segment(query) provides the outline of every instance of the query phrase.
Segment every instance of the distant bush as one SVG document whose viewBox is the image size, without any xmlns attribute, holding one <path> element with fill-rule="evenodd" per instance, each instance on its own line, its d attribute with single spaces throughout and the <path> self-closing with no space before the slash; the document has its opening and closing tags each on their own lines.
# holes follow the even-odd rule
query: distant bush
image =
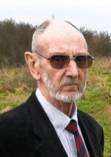
<svg viewBox="0 0 111 157">
<path fill-rule="evenodd" d="M 103 32 L 97 33 L 97 31 L 86 30 L 84 27 L 80 29 L 81 31 L 84 35 L 88 44 L 89 49 L 89 53 L 90 51 L 93 55 L 100 56 L 111 56 L 111 35 L 108 34 L 108 32 Z"/>
<path fill-rule="evenodd" d="M 11 19 L 9 20 L 7 20 L 0 22 L 0 67 L 3 66 L 18 66 L 22 64 L 23 66 L 24 62 L 24 52 L 31 49 L 31 44 L 32 34 L 34 30 L 34 28 L 33 26 L 28 24 L 22 23 L 17 24 L 16 22 Z"/>
<path fill-rule="evenodd" d="M 0 21 L 0 67 L 2 67 L 7 66 L 5 67 L 13 66 L 17 66 L 17 67 L 24 64 L 24 52 L 28 50 L 29 52 L 31 49 L 31 45 L 32 35 L 36 27 L 35 25 L 35 27 L 29 24 L 25 23 L 16 23 L 14 20 L 10 19 L 6 19 L 8 20 Z M 102 32 L 98 33 L 95 31 L 88 30 L 83 27 L 79 29 L 84 35 L 88 43 L 89 49 L 89 53 L 90 51 L 93 55 L 100 56 L 111 56 L 111 35 L 110 35 L 106 32 Z"/>
</svg>

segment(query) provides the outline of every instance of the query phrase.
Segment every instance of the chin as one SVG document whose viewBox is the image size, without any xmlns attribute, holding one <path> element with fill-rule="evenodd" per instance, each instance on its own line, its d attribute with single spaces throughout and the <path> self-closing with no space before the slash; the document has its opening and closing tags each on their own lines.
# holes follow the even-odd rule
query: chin
<svg viewBox="0 0 111 157">
<path fill-rule="evenodd" d="M 68 91 L 58 92 L 59 95 L 66 97 L 75 97 L 81 92 L 77 91 L 71 90 L 73 91 Z"/>
<path fill-rule="evenodd" d="M 82 96 L 82 93 L 77 92 L 75 94 L 74 92 L 72 93 L 67 92 L 69 93 L 64 92 L 66 93 L 62 94 L 56 93 L 55 97 L 56 99 L 65 103 L 76 103 L 74 102 Z"/>
</svg>

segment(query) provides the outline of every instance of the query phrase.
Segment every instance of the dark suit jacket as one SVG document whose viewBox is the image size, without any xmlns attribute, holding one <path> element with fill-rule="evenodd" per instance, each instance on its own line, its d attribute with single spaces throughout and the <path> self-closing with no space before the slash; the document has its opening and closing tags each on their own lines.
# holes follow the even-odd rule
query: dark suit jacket
<svg viewBox="0 0 111 157">
<path fill-rule="evenodd" d="M 53 127 L 46 114 L 39 103 L 36 97 L 34 92 L 33 92 L 29 99 L 26 102 L 15 109 L 4 114 L 0 116 L 0 157 L 67 157 L 67 155 Z M 80 111 L 78 111 L 78 114 L 79 124 L 83 134 L 87 147 L 91 157 L 102 157 L 103 155 L 103 131 L 100 125 L 92 118 L 87 114 Z"/>
</svg>

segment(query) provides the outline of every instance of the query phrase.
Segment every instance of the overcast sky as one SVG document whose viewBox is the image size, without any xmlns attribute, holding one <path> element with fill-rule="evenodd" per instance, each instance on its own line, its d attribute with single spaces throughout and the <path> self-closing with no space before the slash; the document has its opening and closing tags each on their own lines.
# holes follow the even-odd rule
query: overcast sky
<svg viewBox="0 0 111 157">
<path fill-rule="evenodd" d="M 84 26 L 88 29 L 100 31 L 108 31 L 111 35 L 111 0 L 0 0 L 0 21 L 5 19 L 9 19 L 11 18 L 15 20 L 17 22 L 24 22 L 29 23 L 34 25 L 34 26 L 39 24 L 44 21 L 44 20 L 49 19 L 53 16 L 57 19 L 68 20 L 70 21 L 79 28 Z"/>
</svg>

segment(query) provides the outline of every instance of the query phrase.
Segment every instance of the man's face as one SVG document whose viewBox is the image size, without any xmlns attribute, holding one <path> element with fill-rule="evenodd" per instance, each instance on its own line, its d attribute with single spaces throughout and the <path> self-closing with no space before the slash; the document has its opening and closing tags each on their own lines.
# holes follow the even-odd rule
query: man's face
<svg viewBox="0 0 111 157">
<path fill-rule="evenodd" d="M 39 86 L 44 95 L 49 99 L 47 100 L 53 99 L 61 101 L 67 103 L 73 102 L 82 95 L 83 92 L 85 88 L 86 82 L 87 69 L 79 68 L 76 63 L 75 61 L 71 60 L 67 66 L 61 69 L 57 69 L 51 66 L 50 61 L 44 58 L 41 58 L 40 65 L 40 72 L 41 78 L 39 81 Z M 78 32 L 74 37 L 72 35 L 68 36 L 64 35 L 59 37 L 55 34 L 50 39 L 49 37 L 46 45 L 44 45 L 44 50 L 42 53 L 42 55 L 46 56 L 49 58 L 54 55 L 67 55 L 71 57 L 74 56 L 78 55 L 82 53 L 85 54 L 83 53 L 87 54 L 87 47 L 85 41 L 80 35 Z"/>
<path fill-rule="evenodd" d="M 55 75 L 51 76 L 51 73 L 48 73 L 46 70 L 43 74 L 43 80 L 46 87 L 47 88 L 50 95 L 57 100 L 61 101 L 65 103 L 71 103 L 76 101 L 82 94 L 86 86 L 86 82 L 84 78 L 83 79 L 84 75 L 83 77 L 79 79 L 80 78 L 72 78 L 68 77 L 70 78 L 63 76 L 63 77 L 59 75 L 56 75 L 56 78 Z M 56 79 L 53 78 L 55 77 Z M 86 78 L 86 74 L 85 77 Z M 82 80 L 84 79 L 84 81 Z"/>
</svg>

